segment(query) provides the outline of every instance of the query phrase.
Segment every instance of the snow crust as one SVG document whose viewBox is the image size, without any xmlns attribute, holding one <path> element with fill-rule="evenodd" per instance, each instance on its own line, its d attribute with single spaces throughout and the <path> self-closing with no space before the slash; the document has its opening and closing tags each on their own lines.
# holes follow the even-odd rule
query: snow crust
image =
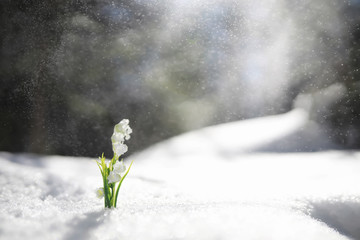
<svg viewBox="0 0 360 240">
<path fill-rule="evenodd" d="M 220 125 L 185 134 L 161 143 L 127 158 L 135 162 L 120 192 L 117 209 L 104 210 L 103 201 L 96 198 L 94 190 L 101 185 L 101 177 L 93 159 L 69 157 L 0 153 L 0 239 L 64 239 L 68 240 L 83 239 L 228 239 L 285 240 L 308 239 L 325 240 L 360 239 L 360 189 L 358 185 L 360 178 L 360 152 L 338 151 L 298 152 L 311 143 L 321 148 L 333 146 L 321 136 L 321 129 L 308 122 L 306 113 L 299 109 L 286 114 Z"/>
</svg>

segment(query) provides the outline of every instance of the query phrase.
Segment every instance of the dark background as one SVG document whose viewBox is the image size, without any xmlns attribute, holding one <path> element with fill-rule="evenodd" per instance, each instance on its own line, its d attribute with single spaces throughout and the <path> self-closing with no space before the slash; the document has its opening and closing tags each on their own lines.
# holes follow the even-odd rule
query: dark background
<svg viewBox="0 0 360 240">
<path fill-rule="evenodd" d="M 264 8 L 260 3 L 248 6 L 246 1 L 240 4 L 235 1 L 219 1 L 214 4 L 197 6 L 192 10 L 163 1 L 122 1 L 92 0 L 64 1 L 2 0 L 0 4 L 1 18 L 0 38 L 1 44 L 0 57 L 0 151 L 29 152 L 45 154 L 78 155 L 95 157 L 104 152 L 106 156 L 111 156 L 111 136 L 114 124 L 125 118 L 129 119 L 134 132 L 129 143 L 130 153 L 180 133 L 215 124 L 286 112 L 292 109 L 295 101 L 301 94 L 312 102 L 309 108 L 312 120 L 325 127 L 330 138 L 344 148 L 360 148 L 360 1 L 347 1 L 283 1 L 270 9 L 259 23 L 251 13 Z M 251 52 L 255 52 L 260 59 L 275 56 L 287 56 L 283 62 L 274 58 L 272 65 L 266 64 L 268 74 L 262 74 L 258 83 L 247 83 L 246 79 L 253 81 L 260 67 L 252 71 Z M 286 39 L 286 48 L 276 42 Z M 276 54 L 286 49 L 286 54 Z"/>
</svg>

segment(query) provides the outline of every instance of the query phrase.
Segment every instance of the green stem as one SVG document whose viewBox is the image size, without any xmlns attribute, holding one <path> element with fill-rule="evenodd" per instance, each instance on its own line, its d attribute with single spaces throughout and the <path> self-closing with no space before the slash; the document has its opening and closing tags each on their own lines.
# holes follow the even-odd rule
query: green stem
<svg viewBox="0 0 360 240">
<path fill-rule="evenodd" d="M 115 185 L 117 183 L 112 183 L 111 186 L 111 206 L 114 206 L 114 199 L 115 195 L 114 197 Z"/>
<path fill-rule="evenodd" d="M 103 176 L 104 192 L 105 207 L 111 208 L 109 207 L 111 207 L 110 203 L 109 194 L 109 187 L 107 182 L 107 178 L 104 176 Z"/>
</svg>

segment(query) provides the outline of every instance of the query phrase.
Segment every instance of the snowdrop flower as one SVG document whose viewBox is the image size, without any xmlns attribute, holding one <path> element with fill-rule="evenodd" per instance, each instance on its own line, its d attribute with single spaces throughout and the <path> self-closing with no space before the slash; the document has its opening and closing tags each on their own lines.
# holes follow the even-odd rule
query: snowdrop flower
<svg viewBox="0 0 360 240">
<path fill-rule="evenodd" d="M 113 171 L 110 172 L 108 179 L 108 183 L 110 184 L 111 183 L 118 182 L 122 179 L 121 174 L 126 171 L 126 167 L 122 161 L 120 163 L 119 161 L 115 163 L 113 167 Z"/>
<path fill-rule="evenodd" d="M 120 156 L 124 154 L 126 151 L 127 153 L 128 148 L 127 145 L 120 142 L 115 142 L 117 143 L 113 143 L 113 152 L 117 155 L 115 156 Z"/>
<path fill-rule="evenodd" d="M 125 138 L 125 140 L 129 140 L 130 139 L 130 135 L 132 132 L 132 130 L 129 125 L 129 121 L 128 119 L 124 119 L 119 122 L 119 123 L 115 125 L 114 130 L 114 134 L 112 135 L 117 135 L 116 137 L 117 139 L 121 139 Z"/>
<path fill-rule="evenodd" d="M 113 172 L 114 172 L 120 175 L 126 171 L 126 167 L 124 163 L 122 162 L 124 161 L 119 161 L 115 163 L 113 167 Z"/>
<path fill-rule="evenodd" d="M 130 135 L 132 132 L 132 130 L 129 125 L 129 121 L 128 119 L 124 119 L 115 125 L 113 134 L 111 138 L 111 139 L 113 143 L 118 142 L 123 142 L 130 139 Z"/>
<path fill-rule="evenodd" d="M 111 171 L 108 177 L 108 181 L 109 185 L 111 183 L 115 183 L 120 181 L 121 180 L 121 176 L 117 173 L 113 171 Z"/>
<path fill-rule="evenodd" d="M 100 199 L 104 197 L 104 188 L 97 188 L 95 192 L 98 198 Z"/>
<path fill-rule="evenodd" d="M 112 134 L 111 140 L 113 144 L 116 143 L 123 143 L 125 140 L 125 135 L 121 134 L 123 133 L 118 133 L 114 131 L 113 136 Z"/>
<path fill-rule="evenodd" d="M 129 140 L 130 139 L 130 135 L 132 132 L 132 130 L 129 125 L 129 121 L 128 119 L 124 119 L 115 125 L 113 134 L 111 138 L 112 143 L 113 147 L 113 151 L 115 154 L 115 155 L 119 157 L 120 156 L 126 152 L 127 152 L 128 148 L 124 143 L 125 140 Z"/>
</svg>

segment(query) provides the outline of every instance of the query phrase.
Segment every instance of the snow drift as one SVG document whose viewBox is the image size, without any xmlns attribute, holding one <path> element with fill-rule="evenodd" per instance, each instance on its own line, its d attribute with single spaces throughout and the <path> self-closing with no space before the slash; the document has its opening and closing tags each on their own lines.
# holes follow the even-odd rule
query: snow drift
<svg viewBox="0 0 360 240">
<path fill-rule="evenodd" d="M 327 150 L 314 152 L 309 151 L 334 147 L 323 137 L 320 128 L 308 121 L 306 113 L 299 109 L 286 114 L 220 125 L 185 134 L 161 143 L 127 158 L 134 160 L 134 164 L 120 191 L 117 209 L 105 210 L 102 201 L 96 198 L 93 190 L 101 185 L 101 178 L 94 159 L 23 154 L 0 153 L 0 239 L 211 239 L 293 239 L 321 240 L 360 239 L 360 189 L 357 184 L 360 179 L 360 152 Z"/>
</svg>

